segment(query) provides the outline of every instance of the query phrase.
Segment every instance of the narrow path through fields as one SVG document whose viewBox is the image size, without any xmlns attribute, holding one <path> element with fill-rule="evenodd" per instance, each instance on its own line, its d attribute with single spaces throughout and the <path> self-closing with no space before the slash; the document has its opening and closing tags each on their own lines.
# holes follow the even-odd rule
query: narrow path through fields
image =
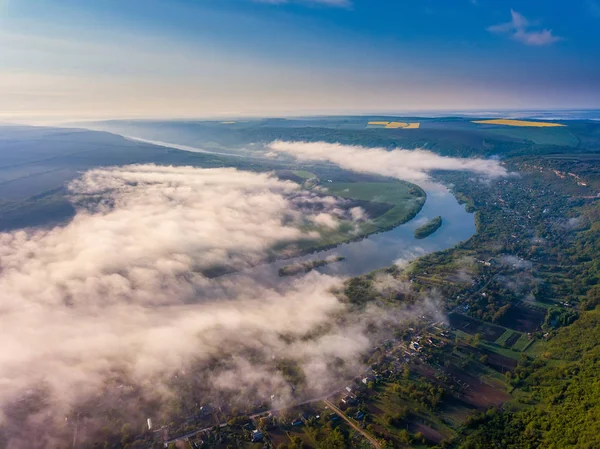
<svg viewBox="0 0 600 449">
<path fill-rule="evenodd" d="M 381 446 L 378 441 L 357 425 L 349 418 L 337 407 L 329 400 L 324 400 L 325 404 L 343 419 L 355 430 L 364 436 L 371 444 L 375 449 L 381 449 Z"/>
</svg>

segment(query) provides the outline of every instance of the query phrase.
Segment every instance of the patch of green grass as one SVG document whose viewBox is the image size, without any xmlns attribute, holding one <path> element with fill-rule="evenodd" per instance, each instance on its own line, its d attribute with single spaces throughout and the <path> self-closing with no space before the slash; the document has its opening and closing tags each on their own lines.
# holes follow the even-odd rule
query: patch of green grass
<svg viewBox="0 0 600 449">
<path fill-rule="evenodd" d="M 459 340 L 464 341 L 468 341 L 471 337 L 472 336 L 463 331 L 459 329 L 452 329 L 452 330 L 459 339 Z"/>
<path fill-rule="evenodd" d="M 416 185 L 400 181 L 388 181 L 390 182 L 354 183 L 328 183 L 322 186 L 326 193 L 348 199 L 366 202 L 380 203 L 376 209 L 383 204 L 386 212 L 378 216 L 362 222 L 355 222 L 347 220 L 341 220 L 336 228 L 330 228 L 312 223 L 307 223 L 301 228 L 303 232 L 317 231 L 321 237 L 317 240 L 303 239 L 292 244 L 284 243 L 273 247 L 273 255 L 284 253 L 289 249 L 293 252 L 293 246 L 302 253 L 331 248 L 343 243 L 375 233 L 391 229 L 412 219 L 421 209 L 426 199 L 426 193 Z M 295 174 L 299 176 L 303 172 L 307 178 L 310 172 L 296 171 Z M 310 179 L 305 182 L 305 189 L 307 183 L 312 183 Z M 368 206 L 364 206 L 368 214 Z"/>
<path fill-rule="evenodd" d="M 373 220 L 373 224 L 379 228 L 387 229 L 404 223 L 411 220 L 419 212 L 423 205 L 423 202 L 416 200 L 410 200 L 402 206 L 397 206 L 389 210 L 389 211 Z"/>
<path fill-rule="evenodd" d="M 502 345 L 513 335 L 514 331 L 507 329 L 495 342 L 496 344 L 501 345 Z"/>
<path fill-rule="evenodd" d="M 490 344 L 484 341 L 480 342 L 480 344 L 483 347 L 502 356 L 516 360 L 520 359 L 520 353 L 512 349 L 504 348 L 495 344 Z"/>
<path fill-rule="evenodd" d="M 378 392 L 378 396 L 373 405 L 378 408 L 382 412 L 373 416 L 375 422 L 382 426 L 391 434 L 397 437 L 404 428 L 404 425 L 410 421 L 415 422 L 421 422 L 444 435 L 454 434 L 454 430 L 440 419 L 440 411 L 434 412 L 414 401 L 402 397 L 398 393 L 394 391 L 391 384 L 383 386 Z M 412 411 L 412 415 L 398 425 L 390 425 L 385 419 L 386 416 L 395 416 L 400 410 L 407 409 Z M 411 383 L 411 380 L 405 379 L 404 382 Z M 419 446 L 410 446 L 414 448 Z"/>
<path fill-rule="evenodd" d="M 413 218 L 421 209 L 426 199 L 426 195 L 424 191 L 418 187 L 409 183 L 399 182 L 393 182 L 389 183 L 331 183 L 324 186 L 330 194 L 344 198 L 351 199 L 389 204 L 394 206 L 384 214 L 372 220 L 372 224 L 378 228 L 387 229 L 406 222 Z"/>
<path fill-rule="evenodd" d="M 535 300 L 531 301 L 528 300 L 527 303 L 540 308 L 549 309 L 556 306 L 559 303 L 555 302 L 543 302 Z"/>
<path fill-rule="evenodd" d="M 529 355 L 536 356 L 537 356 L 541 355 L 544 351 L 546 344 L 544 341 L 539 340 L 535 340 L 528 345 L 524 350 L 525 353 Z"/>
<path fill-rule="evenodd" d="M 506 379 L 504 375 L 495 370 L 491 369 L 481 376 L 480 375 L 480 380 L 486 383 L 491 385 L 495 385 L 501 388 L 506 388 Z"/>
<path fill-rule="evenodd" d="M 521 338 L 513 345 L 512 349 L 519 351 L 522 351 L 530 342 L 530 341 L 526 334 L 522 334 Z"/>
<path fill-rule="evenodd" d="M 304 179 L 310 179 L 318 177 L 313 173 L 308 171 L 302 170 L 297 170 L 293 171 L 293 174 Z"/>
<path fill-rule="evenodd" d="M 398 206 L 404 205 L 406 201 L 414 198 L 415 194 L 410 192 L 416 192 L 415 187 L 407 183 L 398 182 L 388 183 L 361 183 L 331 183 L 324 185 L 328 192 L 334 195 L 346 198 L 353 199 L 391 204 Z"/>
</svg>

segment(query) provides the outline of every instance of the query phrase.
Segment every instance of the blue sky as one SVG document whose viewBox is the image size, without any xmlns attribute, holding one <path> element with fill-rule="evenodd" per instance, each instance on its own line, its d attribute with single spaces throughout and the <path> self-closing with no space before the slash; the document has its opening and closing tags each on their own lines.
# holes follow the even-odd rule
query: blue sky
<svg viewBox="0 0 600 449">
<path fill-rule="evenodd" d="M 318 113 L 355 113 L 466 109 L 600 108 L 600 0 L 414 0 L 0 0 L 0 117 L 96 118 L 113 117 L 194 117 L 252 115 L 296 115 Z"/>
</svg>

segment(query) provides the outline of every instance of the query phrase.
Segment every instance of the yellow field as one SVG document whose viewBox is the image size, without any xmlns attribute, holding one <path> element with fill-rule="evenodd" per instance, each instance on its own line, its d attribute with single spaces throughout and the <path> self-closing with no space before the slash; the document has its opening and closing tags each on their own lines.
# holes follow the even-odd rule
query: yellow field
<svg viewBox="0 0 600 449">
<path fill-rule="evenodd" d="M 403 122 L 390 122 L 384 127 L 386 128 L 390 128 L 394 129 L 399 128 L 404 128 L 408 126 L 408 124 Z"/>
<path fill-rule="evenodd" d="M 518 120 L 508 119 L 493 119 L 491 120 L 487 120 L 473 121 L 473 123 L 480 124 L 491 124 L 511 126 L 522 127 L 562 127 L 567 125 L 557 123 L 545 122 L 538 122 Z"/>
<path fill-rule="evenodd" d="M 373 126 L 381 126 L 388 129 L 416 129 L 420 127 L 420 123 L 413 123 L 397 122 L 377 121 L 368 122 L 368 125 Z"/>
</svg>

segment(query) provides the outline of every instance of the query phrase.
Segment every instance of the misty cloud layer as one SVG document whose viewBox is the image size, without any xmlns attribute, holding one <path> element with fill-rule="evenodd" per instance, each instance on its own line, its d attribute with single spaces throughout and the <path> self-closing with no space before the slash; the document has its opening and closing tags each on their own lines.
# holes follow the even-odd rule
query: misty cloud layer
<svg viewBox="0 0 600 449">
<path fill-rule="evenodd" d="M 343 168 L 359 172 L 379 174 L 417 183 L 429 180 L 429 173 L 435 170 L 466 171 L 487 177 L 505 176 L 508 172 L 497 160 L 466 158 L 443 157 L 427 150 L 413 150 L 397 149 L 390 151 L 383 148 L 368 148 L 360 146 L 352 146 L 335 143 L 317 142 L 313 143 L 305 142 L 274 141 L 267 147 L 271 150 L 290 154 L 301 160 L 315 160 L 332 162 Z"/>
<path fill-rule="evenodd" d="M 360 356 L 371 346 L 373 323 L 398 322 L 405 311 L 394 315 L 371 306 L 359 314 L 348 314 L 348 307 L 338 294 L 343 280 L 313 272 L 297 279 L 269 280 L 246 274 L 244 269 L 264 260 L 274 245 L 318 236 L 316 223 L 334 227 L 341 213 L 340 200 L 303 191 L 297 184 L 270 176 L 231 169 L 205 169 L 143 165 L 91 170 L 70 185 L 71 198 L 79 210 L 71 223 L 51 229 L 25 230 L 0 234 L 0 312 L 3 324 L 0 330 L 0 435 L 3 425 L 11 437 L 9 447 L 19 447 L 42 419 L 64 419 L 74 405 L 90 397 L 109 398 L 107 379 L 125 377 L 153 394 L 168 394 L 168 379 L 191 368 L 197 369 L 222 357 L 228 360 L 217 369 L 204 369 L 203 385 L 222 392 L 234 391 L 264 400 L 275 394 L 283 404 L 291 398 L 290 385 L 277 369 L 278 360 L 292 360 L 305 373 L 305 394 L 319 394 L 329 387 L 339 372 L 356 373 L 361 367 Z M 47 393 L 42 410 L 30 417 L 15 419 L 8 410 L 41 387 Z M 216 266 L 239 270 L 235 275 L 207 277 L 204 272 Z M 346 212 L 345 219 L 365 220 L 364 210 Z"/>
</svg>

